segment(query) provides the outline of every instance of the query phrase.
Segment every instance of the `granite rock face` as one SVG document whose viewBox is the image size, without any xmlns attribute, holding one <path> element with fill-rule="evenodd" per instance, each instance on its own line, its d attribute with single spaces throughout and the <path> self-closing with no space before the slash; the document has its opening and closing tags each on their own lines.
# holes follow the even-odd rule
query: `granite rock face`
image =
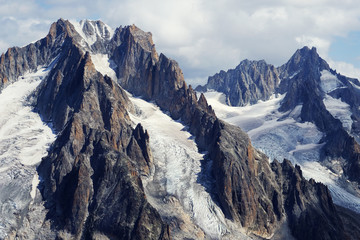
<svg viewBox="0 0 360 240">
<path fill-rule="evenodd" d="M 312 178 L 308 181 L 304 180 L 300 167 L 298 166 L 293 167 L 290 161 L 285 160 L 281 163 L 275 161 L 271 163 L 271 167 L 276 174 L 276 179 L 280 186 L 284 199 L 284 208 L 287 215 L 290 228 L 292 233 L 296 239 L 351 239 L 348 233 L 344 230 L 344 226 L 341 220 L 331 199 L 330 193 L 326 186 L 320 183 L 316 183 Z"/>
<path fill-rule="evenodd" d="M 88 54 L 83 55 L 72 45 L 68 53 L 76 55 L 65 59 L 60 62 L 39 92 L 37 107 L 43 117 L 52 121 L 56 130 L 62 131 L 54 145 L 52 151 L 39 167 L 39 173 L 44 179 L 42 192 L 50 210 L 48 216 L 54 219 L 54 227 L 69 232 L 77 238 L 87 237 L 94 238 L 94 234 L 100 234 L 106 236 L 115 236 L 119 239 L 163 239 L 166 228 L 157 212 L 146 200 L 139 174 L 142 171 L 147 171 L 150 160 L 150 154 L 147 144 L 148 138 L 139 125 L 134 131 L 130 126 L 126 107 L 129 103 L 125 93 L 107 77 L 104 77 L 96 71 Z M 73 61 L 78 64 L 73 72 L 59 69 L 76 66 Z M 59 78 L 58 72 L 71 73 Z M 46 108 L 42 108 L 42 103 L 47 103 Z"/>
<path fill-rule="evenodd" d="M 231 69 L 226 72 L 222 71 L 208 78 L 208 82 L 205 86 L 196 88 L 199 91 L 205 91 L 209 89 L 225 93 L 226 97 L 226 103 L 231 106 L 244 106 L 248 104 L 253 104 L 260 100 L 268 100 L 278 87 L 280 82 L 279 74 L 277 70 L 273 65 L 267 64 L 264 60 L 258 61 L 243 60 L 235 69 Z"/>
</svg>

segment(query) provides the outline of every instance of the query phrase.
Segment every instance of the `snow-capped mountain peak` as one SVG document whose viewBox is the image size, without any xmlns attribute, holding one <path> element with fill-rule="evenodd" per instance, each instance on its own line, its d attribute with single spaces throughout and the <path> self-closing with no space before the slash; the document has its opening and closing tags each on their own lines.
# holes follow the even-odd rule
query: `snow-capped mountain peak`
<svg viewBox="0 0 360 240">
<path fill-rule="evenodd" d="M 96 42 L 100 40 L 107 40 L 110 41 L 114 34 L 114 30 L 110 27 L 101 21 L 99 20 L 95 21 L 87 20 L 81 20 L 80 22 L 72 21 L 71 22 L 77 32 L 87 44 L 90 47 Z"/>
</svg>

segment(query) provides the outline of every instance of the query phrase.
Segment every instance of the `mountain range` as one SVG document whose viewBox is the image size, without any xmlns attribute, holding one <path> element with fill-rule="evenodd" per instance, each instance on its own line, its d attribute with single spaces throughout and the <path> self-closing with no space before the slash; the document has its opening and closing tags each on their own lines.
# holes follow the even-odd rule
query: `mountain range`
<svg viewBox="0 0 360 240">
<path fill-rule="evenodd" d="M 320 136 L 313 144 L 321 143 L 319 155 L 313 160 L 320 162 L 345 181 L 351 181 L 351 187 L 355 195 L 359 196 L 360 173 L 358 120 L 359 116 L 359 96 L 360 82 L 356 79 L 348 78 L 336 72 L 318 55 L 315 48 L 304 47 L 296 52 L 287 63 L 277 68 L 263 61 L 252 61 L 244 60 L 237 67 L 226 72 L 222 71 L 209 78 L 208 82 L 204 87 L 198 86 L 198 91 L 210 89 L 224 94 L 223 104 L 234 106 L 255 105 L 260 102 L 265 102 L 278 97 L 277 106 L 273 106 L 278 112 L 279 117 L 269 113 L 268 118 L 271 114 L 279 123 L 286 118 L 292 119 L 297 123 L 310 123 L 315 125 L 314 132 L 318 131 Z M 243 122 L 238 125 L 249 131 L 255 129 L 251 126 L 245 126 Z M 304 146 L 309 143 L 300 142 L 297 147 Z M 289 152 L 294 149 L 289 146 Z M 304 141 L 311 139 L 307 137 Z"/>
<path fill-rule="evenodd" d="M 1 111 L 0 141 L 5 147 L 0 149 L 0 238 L 13 239 L 359 239 L 360 233 L 357 205 L 348 205 L 349 195 L 357 199 L 359 181 L 358 110 L 359 80 L 344 77 L 333 70 L 318 55 L 315 49 L 304 48 L 297 51 L 287 64 L 277 68 L 262 61 L 243 61 L 235 70 L 223 71 L 209 78 L 208 84 L 195 90 L 186 84 L 179 64 L 162 54 L 158 55 L 151 35 L 133 25 L 112 29 L 100 21 L 85 20 L 78 23 L 60 19 L 51 25 L 49 33 L 45 38 L 21 48 L 13 47 L 0 57 L 0 100 L 6 102 Z M 304 177 L 302 168 L 313 162 L 331 171 L 336 176 L 330 184 L 317 182 L 313 179 Z M 263 110 L 263 118 L 252 114 L 240 119 L 236 114 L 245 108 Z M 280 129 L 285 126 L 284 132 L 297 137 L 293 145 L 289 145 L 295 138 L 284 138 L 265 129 Z M 308 154 L 319 158 L 310 162 Z M 289 158 L 279 159 L 287 153 L 291 154 Z M 231 122 L 234 117 L 239 121 Z"/>
</svg>

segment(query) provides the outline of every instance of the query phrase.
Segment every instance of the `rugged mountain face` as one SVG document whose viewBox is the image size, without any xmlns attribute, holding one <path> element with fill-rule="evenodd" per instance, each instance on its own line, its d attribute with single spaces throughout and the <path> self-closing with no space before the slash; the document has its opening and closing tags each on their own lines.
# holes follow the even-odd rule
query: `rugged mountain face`
<svg viewBox="0 0 360 240">
<path fill-rule="evenodd" d="M 346 239 L 351 237 L 345 233 L 344 227 L 338 215 L 333 213 L 336 212 L 334 204 L 332 203 L 330 194 L 326 186 L 320 183 L 316 183 L 312 178 L 308 181 L 304 180 L 299 166 L 293 167 L 290 161 L 284 160 L 281 164 L 275 160 L 271 165 L 272 169 L 277 175 L 277 180 L 280 181 L 282 192 L 285 196 L 285 210 L 287 214 L 290 228 L 295 238 L 300 239 Z"/>
<path fill-rule="evenodd" d="M 325 134 L 325 138 L 321 141 L 326 143 L 322 151 L 322 160 L 326 160 L 325 164 L 329 165 L 328 161 L 340 161 L 346 177 L 351 181 L 355 181 L 359 184 L 359 149 L 356 139 L 359 139 L 358 134 L 359 98 L 359 81 L 356 79 L 351 79 L 341 75 L 334 71 L 329 66 L 317 53 L 315 48 L 305 47 L 296 51 L 289 61 L 275 70 L 277 78 L 276 82 L 270 81 L 265 83 L 267 91 L 267 99 L 273 94 L 285 94 L 284 98 L 281 102 L 279 109 L 280 112 L 291 112 L 300 107 L 299 121 L 314 123 L 319 130 Z M 235 69 L 239 69 L 237 75 L 232 74 L 235 70 L 230 70 L 226 75 L 223 71 L 215 75 L 218 80 L 214 82 L 214 77 L 210 77 L 205 88 L 209 87 L 225 94 L 226 98 L 226 104 L 234 106 L 241 106 L 244 104 L 233 104 L 229 99 L 229 89 L 236 89 L 240 86 L 237 82 L 242 81 L 244 75 L 248 74 L 248 69 L 238 67 L 245 64 L 242 63 Z M 240 90 L 258 93 L 257 89 L 250 90 L 245 85 Z M 242 98 L 243 94 L 239 91 L 237 91 L 234 98 Z M 250 78 L 250 84 L 257 84 L 256 78 Z M 229 75 L 234 76 L 232 81 L 228 81 Z M 256 103 L 256 97 L 254 102 L 249 101 L 250 105 Z M 245 63 L 250 63 L 246 59 Z"/>
<path fill-rule="evenodd" d="M 164 235 L 165 227 L 156 211 L 146 201 L 139 174 L 147 168 L 150 163 L 146 135 L 140 125 L 134 130 L 130 128 L 129 119 L 125 107 L 128 103 L 125 93 L 107 77 L 103 77 L 95 69 L 88 54 L 82 56 L 75 48 L 68 50 L 80 58 L 74 75 L 66 75 L 62 78 L 56 74 L 50 75 L 39 93 L 37 105 L 40 112 L 45 119 L 50 118 L 57 128 L 61 127 L 61 134 L 54 144 L 51 155 L 43 161 L 39 168 L 40 176 L 44 177 L 43 186 L 43 193 L 46 199 L 49 210 L 48 216 L 54 219 L 55 229 L 63 229 L 79 237 L 87 236 L 93 238 L 95 233 L 99 232 L 105 236 L 114 235 L 120 238 L 160 238 Z M 59 62 L 55 69 L 74 65 L 75 56 Z M 68 117 L 65 126 L 62 118 L 56 116 L 59 112 Z M 42 108 L 42 103 L 48 103 L 47 109 Z M 58 90 L 57 95 L 47 95 Z M 62 103 L 63 98 L 68 102 Z M 112 209 L 110 214 L 108 208 Z"/>
<path fill-rule="evenodd" d="M 58 46 L 60 51 L 56 65 L 35 93 L 36 103 L 36 108 L 45 121 L 51 122 L 58 136 L 47 156 L 42 162 L 38 169 L 39 174 L 42 180 L 40 188 L 48 210 L 47 218 L 51 220 L 51 229 L 56 232 L 57 237 L 67 239 L 71 236 L 77 239 L 84 238 L 99 238 L 115 236 L 119 239 L 165 239 L 169 237 L 165 225 L 157 212 L 146 200 L 141 180 L 139 174 L 148 172 L 151 161 L 151 154 L 147 146 L 149 138 L 140 125 L 133 129 L 126 109 L 130 104 L 125 92 L 107 76 L 103 76 L 96 71 L 89 54 L 82 51 L 77 44 L 72 36 L 75 32 L 70 22 L 60 20 L 51 27 L 50 36 L 53 28 L 66 27 L 57 34 L 69 36 Z"/>
<path fill-rule="evenodd" d="M 276 174 L 271 170 L 266 157 L 254 150 L 247 136 L 239 129 L 218 120 L 202 94 L 197 102 L 195 92 L 186 86 L 182 76 L 181 71 L 173 61 L 167 60 L 165 56 L 161 55 L 158 61 L 152 47 L 148 48 L 145 54 L 142 49 L 140 56 L 146 56 L 134 62 L 133 57 L 138 50 L 144 34 L 137 34 L 142 38 L 138 40 L 134 39 L 134 43 L 123 43 L 130 47 L 122 62 L 132 69 L 140 63 L 141 69 L 150 69 L 144 72 L 138 71 L 125 77 L 118 72 L 118 76 L 124 87 L 135 94 L 154 101 L 163 109 L 169 112 L 174 119 L 181 118 L 189 127 L 191 133 L 195 136 L 199 147 L 209 152 L 209 156 L 214 162 L 213 172 L 216 183 L 216 191 L 220 205 L 227 217 L 235 221 L 239 221 L 246 229 L 255 234 L 267 237 L 271 236 L 277 228 L 280 222 L 284 220 L 286 216 L 291 217 L 292 230 L 302 232 L 297 225 L 300 216 L 298 213 L 286 214 L 299 204 L 299 209 L 308 211 L 310 216 L 311 209 L 317 209 L 320 204 L 328 205 L 332 203 L 330 195 L 321 193 L 328 190 L 323 186 L 314 183 L 310 184 L 305 181 L 299 173 L 298 180 L 308 184 L 308 189 L 301 190 L 310 197 L 300 202 L 292 202 L 290 206 L 284 205 L 287 197 L 281 190 L 284 181 L 276 182 Z M 335 222 L 339 219 L 334 208 L 330 205 L 330 209 L 321 207 L 317 215 L 326 218 L 330 217 L 336 220 L 325 221 L 323 231 L 329 228 L 337 229 L 338 234 L 321 234 L 325 239 L 342 238 L 343 234 L 341 221 Z M 297 185 L 296 180 L 290 183 Z M 309 226 L 304 223 L 304 229 Z M 117 69 L 123 68 L 119 64 Z M 167 89 L 167 93 L 160 90 Z M 302 195 L 296 197 L 302 199 Z M 258 175 L 262 176 L 259 181 Z"/>
<path fill-rule="evenodd" d="M 324 60 L 320 58 L 315 49 L 302 48 L 295 53 L 289 62 L 279 68 L 283 80 L 280 86 L 280 93 L 287 93 L 281 105 L 280 110 L 285 111 L 291 110 L 298 105 L 303 105 L 300 116 L 303 121 L 313 122 L 320 130 L 326 134 L 326 144 L 323 150 L 323 159 L 340 159 L 343 163 L 343 168 L 346 175 L 350 180 L 355 181 L 359 184 L 360 170 L 358 143 L 354 139 L 357 135 L 358 102 L 357 100 L 360 96 L 358 90 L 357 80 L 344 77 L 332 70 Z M 331 112 L 328 99 L 336 99 L 349 105 L 352 123 L 348 127 L 344 121 Z M 330 74 L 330 79 L 325 78 L 323 74 Z M 345 92 L 347 97 L 342 97 Z M 347 160 L 344 163 L 343 159 Z"/>
<path fill-rule="evenodd" d="M 112 32 L 103 23 L 87 21 L 76 25 L 61 19 L 52 25 L 49 35 L 35 44 L 45 42 L 54 49 L 43 61 L 49 63 L 58 56 L 50 72 L 32 96 L 35 101 L 35 108 L 46 122 L 51 123 L 58 137 L 49 150 L 48 156 L 43 159 L 37 170 L 41 179 L 39 187 L 47 212 L 46 219 L 50 224 L 51 237 L 62 239 L 167 239 L 172 238 L 172 221 L 159 214 L 159 210 L 150 205 L 145 194 L 141 176 L 151 175 L 154 160 L 149 144 L 151 137 L 140 124 L 133 128 L 129 113 L 135 111 L 123 88 L 133 94 L 155 103 L 175 120 L 180 119 L 195 138 L 199 151 L 207 151 L 206 158 L 213 163 L 207 176 L 213 180 L 212 198 L 220 207 L 223 213 L 239 231 L 251 236 L 270 238 L 288 229 L 296 239 L 338 239 L 351 238 L 345 230 L 326 187 L 312 180 L 305 180 L 299 167 L 293 167 L 289 161 L 270 163 L 265 155 L 253 148 L 249 138 L 241 129 L 219 120 L 203 95 L 198 99 L 194 90 L 186 85 L 181 71 L 177 63 L 163 55 L 157 55 L 150 35 L 133 26 L 121 27 Z M 1 79 L 4 87 L 25 71 L 35 69 L 38 64 L 25 68 L 20 67 L 30 54 L 28 46 L 17 51 L 27 56 L 15 61 L 8 53 L 3 55 L 0 67 Z M 258 74 L 254 64 L 247 68 L 251 76 L 259 80 L 256 86 L 261 93 L 254 98 L 267 95 L 270 89 L 263 86 L 265 82 L 272 82 L 275 90 L 277 83 L 276 69 L 258 62 L 262 70 Z M 110 76 L 98 72 L 98 57 L 106 56 L 101 63 L 109 68 L 101 69 Z M 34 233 L 34 238 L 42 238 L 43 223 Z M 15 237 L 23 237 L 24 231 L 14 230 Z M 226 234 L 231 234 L 232 228 L 228 225 Z M 25 209 L 22 215 L 27 215 L 29 209 Z M 270 78 L 265 81 L 264 74 Z"/>
<path fill-rule="evenodd" d="M 233 106 L 242 106 L 255 103 L 259 100 L 267 101 L 278 87 L 280 82 L 279 74 L 277 70 L 273 65 L 267 64 L 264 60 L 258 61 L 243 60 L 235 69 L 231 69 L 226 72 L 222 71 L 208 78 L 208 82 L 205 86 L 195 89 L 203 92 L 209 89 L 225 93 L 227 104 Z"/>
<path fill-rule="evenodd" d="M 274 159 L 288 158 L 292 161 L 301 165 L 304 169 L 307 177 L 315 177 L 328 184 L 337 203 L 359 212 L 359 167 L 357 127 L 359 89 L 358 80 L 345 77 L 332 70 L 326 62 L 318 56 L 315 48 L 310 49 L 305 47 L 296 52 L 288 62 L 277 69 L 281 81 L 278 88 L 272 92 L 280 96 L 263 103 L 259 103 L 247 108 L 234 108 L 224 109 L 223 105 L 218 105 L 219 101 L 211 101 L 216 112 L 220 114 L 222 118 L 244 128 L 250 135 L 256 146 L 260 148 Z M 315 166 L 320 161 L 325 168 Z M 319 168 L 318 173 L 313 172 L 313 168 Z M 217 95 L 210 92 L 206 96 Z M 325 173 L 326 170 L 332 174 Z"/>
</svg>

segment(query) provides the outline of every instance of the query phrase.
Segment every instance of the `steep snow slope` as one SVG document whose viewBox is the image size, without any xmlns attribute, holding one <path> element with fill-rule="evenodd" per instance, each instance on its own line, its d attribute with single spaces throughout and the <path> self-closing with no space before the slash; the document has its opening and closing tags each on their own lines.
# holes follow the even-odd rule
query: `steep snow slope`
<svg viewBox="0 0 360 240">
<path fill-rule="evenodd" d="M 186 127 L 179 122 L 173 120 L 156 106 L 143 100 L 129 96 L 136 109 L 136 114 L 130 116 L 135 123 L 141 123 L 149 133 L 150 137 L 150 146 L 154 156 L 154 167 L 152 174 L 148 179 L 144 178 L 146 192 L 149 201 L 160 213 L 166 220 L 178 218 L 181 221 L 171 221 L 175 224 L 182 222 L 180 228 L 184 231 L 175 236 L 179 238 L 187 237 L 183 233 L 197 234 L 199 238 L 203 234 L 196 228 L 199 226 L 205 234 L 213 239 L 219 239 L 222 237 L 229 237 L 234 239 L 234 235 L 230 235 L 230 230 L 227 222 L 221 210 L 212 199 L 206 188 L 211 189 L 211 181 L 205 174 L 201 173 L 201 164 L 211 164 L 211 162 L 204 160 L 204 154 L 199 153 L 197 146 L 190 133 L 186 132 Z M 242 235 L 238 233 L 237 239 L 241 239 Z"/>
<path fill-rule="evenodd" d="M 312 178 L 327 185 L 331 192 L 335 203 L 351 209 L 360 213 L 360 199 L 343 189 L 338 176 L 319 163 L 320 155 L 320 150 L 323 144 L 318 144 L 323 135 L 314 124 L 308 122 L 300 123 L 298 121 L 302 106 L 298 106 L 291 112 L 281 113 L 277 111 L 284 96 L 274 97 L 268 101 L 264 102 L 260 101 L 254 105 L 242 107 L 231 107 L 224 104 L 224 94 L 217 92 L 207 92 L 205 95 L 209 103 L 215 111 L 218 117 L 228 122 L 239 126 L 248 133 L 254 146 L 262 151 L 272 159 L 276 159 L 281 161 L 286 158 L 301 166 L 303 173 L 306 178 Z M 331 88 L 336 84 L 330 83 L 326 83 Z"/>
<path fill-rule="evenodd" d="M 343 84 L 339 81 L 337 77 L 330 72 L 326 70 L 322 70 L 324 71 L 321 71 L 321 76 L 320 78 L 321 82 L 321 86 L 322 90 L 326 93 L 328 93 L 336 89 L 336 88 L 343 87 Z"/>
<path fill-rule="evenodd" d="M 114 32 L 109 26 L 98 21 L 82 20 L 79 22 L 75 21 L 71 21 L 71 23 L 74 27 L 75 29 L 83 39 L 82 44 L 85 48 L 87 43 L 89 47 L 93 45 L 98 39 L 110 40 L 113 36 Z"/>
<path fill-rule="evenodd" d="M 351 113 L 349 104 L 348 104 L 344 102 L 339 99 L 336 99 L 327 94 L 328 93 L 338 88 L 344 88 L 343 84 L 338 79 L 337 77 L 326 70 L 322 70 L 324 71 L 321 71 L 321 75 L 320 80 L 322 90 L 326 93 L 325 97 L 323 100 L 327 110 L 331 113 L 333 117 L 339 119 L 342 123 L 343 127 L 350 133 L 353 122 L 351 118 L 352 113 Z"/>
<path fill-rule="evenodd" d="M 29 100 L 28 97 L 34 91 L 41 81 L 48 73 L 50 69 L 41 68 L 36 73 L 28 73 L 18 79 L 18 81 L 6 87 L 0 94 L 0 193 L 0 239 L 4 238 L 11 227 L 16 225 L 23 216 L 23 212 L 34 199 L 38 182 L 38 177 L 36 171 L 36 166 L 47 153 L 48 146 L 55 140 L 55 136 L 50 128 L 43 123 L 39 115 L 32 111 L 32 107 L 28 105 Z"/>
<path fill-rule="evenodd" d="M 115 81 L 117 79 L 115 71 L 111 68 L 116 66 L 110 59 L 109 61 L 108 55 L 104 54 L 91 54 L 91 58 L 94 64 L 97 71 L 98 71 L 105 76 L 106 75 L 107 75 Z"/>
</svg>

